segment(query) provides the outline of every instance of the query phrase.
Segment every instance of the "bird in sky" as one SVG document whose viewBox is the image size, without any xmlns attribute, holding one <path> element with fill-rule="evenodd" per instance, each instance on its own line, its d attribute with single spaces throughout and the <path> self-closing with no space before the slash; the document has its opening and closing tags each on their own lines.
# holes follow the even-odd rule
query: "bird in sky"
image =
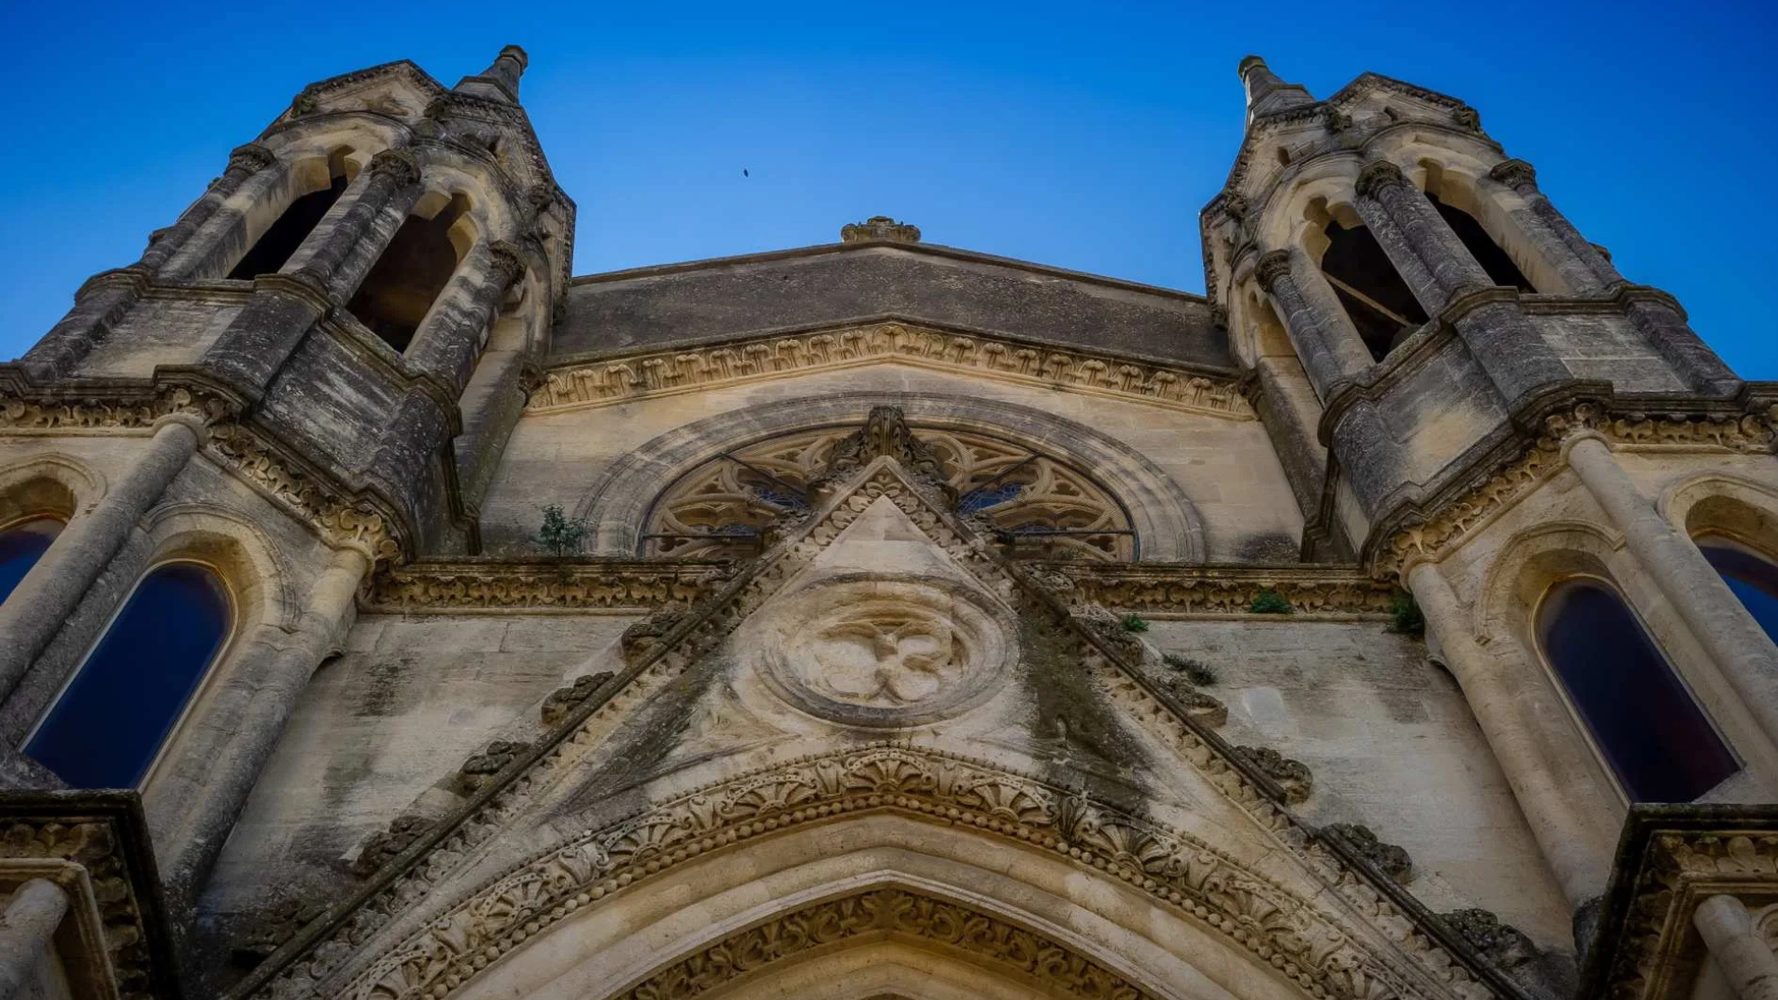
<svg viewBox="0 0 1778 1000">
<path fill-rule="evenodd" d="M 749 172 L 745 167 L 743 170 L 743 176 L 748 177 L 750 176 Z"/>
</svg>

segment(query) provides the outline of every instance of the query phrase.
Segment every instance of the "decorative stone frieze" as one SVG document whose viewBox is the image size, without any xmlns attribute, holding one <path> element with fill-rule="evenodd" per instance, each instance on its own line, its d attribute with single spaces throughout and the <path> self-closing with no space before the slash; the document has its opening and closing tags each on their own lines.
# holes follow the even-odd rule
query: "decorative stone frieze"
<svg viewBox="0 0 1778 1000">
<path fill-rule="evenodd" d="M 1327 826 L 1325 830 L 1336 834 L 1362 858 L 1380 872 L 1399 883 L 1407 883 L 1413 876 L 1411 859 L 1407 851 L 1397 845 L 1381 841 L 1369 827 L 1361 824 L 1338 823 Z"/>
<path fill-rule="evenodd" d="M 1119 564 L 1059 563 L 1046 565 L 1047 571 L 1068 578 L 1084 598 L 1115 610 L 1152 616 L 1247 615 L 1260 591 L 1273 590 L 1289 601 L 1298 618 L 1386 617 L 1400 591 L 1391 584 L 1377 580 L 1362 571 L 1309 566 L 1289 567 L 1218 566 L 1195 564 Z"/>
<path fill-rule="evenodd" d="M 1534 167 L 1526 161 L 1514 158 L 1503 161 L 1490 169 L 1488 176 L 1492 179 L 1516 190 L 1534 189 L 1536 185 L 1536 173 Z"/>
<path fill-rule="evenodd" d="M 205 451 L 311 524 L 334 545 L 357 545 L 380 562 L 399 558 L 404 548 L 395 517 L 367 496 L 354 495 L 305 470 L 299 460 L 235 419 L 239 409 L 232 400 L 198 387 L 162 386 L 151 388 L 129 387 L 77 396 L 28 395 L 16 389 L 0 390 L 0 431 L 53 432 L 76 430 L 143 430 L 170 416 L 184 416 L 206 425 Z"/>
<path fill-rule="evenodd" d="M 737 978 L 862 935 L 908 938 L 924 946 L 961 953 L 970 960 L 1040 984 L 1046 992 L 1092 1000 L 1151 1000 L 1153 995 L 1054 939 L 1020 927 L 963 904 L 903 889 L 890 888 L 867 891 L 803 908 L 726 937 L 650 975 L 641 982 L 614 995 L 612 1000 L 659 1000 L 666 997 L 691 997 L 720 987 Z"/>
<path fill-rule="evenodd" d="M 484 786 L 495 775 L 518 759 L 519 755 L 530 749 L 529 743 L 500 740 L 494 740 L 483 750 L 469 757 L 459 769 L 458 778 L 460 784 L 466 791 L 474 791 Z"/>
<path fill-rule="evenodd" d="M 1461 489 L 1449 491 L 1446 498 L 1416 512 L 1416 521 L 1402 527 L 1380 529 L 1388 544 L 1379 547 L 1374 562 L 1379 574 L 1399 576 L 1409 559 L 1437 560 L 1562 468 L 1562 440 L 1583 432 L 1597 433 L 1618 450 L 1721 451 L 1769 455 L 1778 441 L 1778 407 L 1767 403 L 1745 413 L 1657 413 L 1609 410 L 1595 403 L 1582 403 L 1552 414 L 1544 419 L 1544 435 L 1534 438 L 1516 457 L 1487 466 Z"/>
<path fill-rule="evenodd" d="M 955 504 L 956 493 L 938 456 L 914 434 L 899 406 L 876 406 L 869 411 L 864 426 L 834 442 L 829 452 L 826 470 L 809 484 L 811 491 L 819 495 L 861 472 L 870 461 L 878 457 L 892 457 L 906 470 L 925 479 L 946 494 L 949 502 Z"/>
<path fill-rule="evenodd" d="M 1510 970 L 1535 959 L 1537 954 L 1536 946 L 1526 935 L 1513 926 L 1500 921 L 1497 915 L 1485 909 L 1468 908 L 1440 914 L 1440 919 L 1481 957 L 1503 970 Z"/>
<path fill-rule="evenodd" d="M 694 601 L 711 591 L 724 578 L 724 568 L 706 563 L 669 563 L 621 560 L 563 562 L 478 560 L 474 561 L 420 561 L 386 568 L 372 579 L 363 603 L 365 611 L 388 613 L 445 613 L 565 611 L 621 611 L 646 612 L 666 603 Z"/>
<path fill-rule="evenodd" d="M 1299 804 L 1308 798 L 1313 788 L 1313 776 L 1306 764 L 1284 756 L 1272 748 L 1240 745 L 1233 748 L 1234 753 L 1250 763 L 1277 783 L 1284 790 L 1286 804 Z"/>
<path fill-rule="evenodd" d="M 544 384 L 531 396 L 526 412 L 538 414 L 631 401 L 639 397 L 668 394 L 887 361 L 1090 394 L 1137 400 L 1169 408 L 1246 420 L 1255 417 L 1233 374 L 1138 362 L 1114 356 L 890 323 L 787 337 L 769 337 L 722 345 L 594 360 L 557 367 L 547 373 Z"/>
</svg>

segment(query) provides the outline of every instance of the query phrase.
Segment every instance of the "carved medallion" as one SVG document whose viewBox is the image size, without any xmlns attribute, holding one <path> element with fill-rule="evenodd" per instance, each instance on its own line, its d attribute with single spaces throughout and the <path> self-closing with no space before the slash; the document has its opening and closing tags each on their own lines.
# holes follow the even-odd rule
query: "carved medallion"
<svg viewBox="0 0 1778 1000">
<path fill-rule="evenodd" d="M 957 715 L 985 699 L 1016 653 L 1007 623 L 970 594 L 958 593 L 955 585 L 919 580 L 850 580 L 824 582 L 792 596 L 766 614 L 764 624 L 737 637 L 743 657 L 757 664 L 771 687 L 794 706 L 824 719 L 854 725 L 895 727 L 922 724 Z"/>
</svg>

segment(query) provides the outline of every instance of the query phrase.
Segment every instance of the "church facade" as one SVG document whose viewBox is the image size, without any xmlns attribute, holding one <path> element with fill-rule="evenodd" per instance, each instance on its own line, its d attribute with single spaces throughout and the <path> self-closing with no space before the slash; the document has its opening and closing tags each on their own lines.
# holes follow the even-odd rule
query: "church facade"
<svg viewBox="0 0 1778 1000">
<path fill-rule="evenodd" d="M 524 51 L 508 46 L 488 69 L 447 88 L 407 61 L 312 83 L 134 263 L 86 281 L 67 316 L 0 374 L 0 997 L 441 1000 L 888 1000 L 1429 1000 L 1778 998 L 1778 384 L 1741 380 L 1700 339 L 1671 295 L 1621 275 L 1459 100 L 1368 72 L 1325 100 L 1244 59 L 1247 129 L 1226 183 L 1200 213 L 1206 296 L 939 246 L 888 216 L 845 225 L 836 244 L 586 276 L 570 272 L 577 219 L 521 109 Z"/>
</svg>

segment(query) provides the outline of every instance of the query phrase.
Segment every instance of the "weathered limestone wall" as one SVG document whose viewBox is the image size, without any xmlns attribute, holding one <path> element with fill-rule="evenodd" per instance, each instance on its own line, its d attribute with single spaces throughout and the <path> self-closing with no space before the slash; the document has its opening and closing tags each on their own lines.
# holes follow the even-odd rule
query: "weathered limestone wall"
<svg viewBox="0 0 1778 1000">
<path fill-rule="evenodd" d="M 232 292 L 189 299 L 149 299 L 140 303 L 119 322 L 111 335 L 100 342 L 81 362 L 75 374 L 84 377 L 122 377 L 143 378 L 151 376 L 156 365 L 194 364 L 240 312 L 240 302 L 248 285 L 240 281 L 241 293 Z"/>
<path fill-rule="evenodd" d="M 1228 704 L 1228 722 L 1219 732 L 1229 743 L 1269 747 L 1310 767 L 1315 790 L 1296 810 L 1315 823 L 1360 823 L 1409 852 L 1416 873 L 1406 888 L 1436 912 L 1479 906 L 1493 911 L 1549 948 L 1572 949 L 1569 911 L 1456 683 L 1429 660 L 1419 639 L 1388 633 L 1380 622 L 1312 622 L 1281 619 L 1231 621 L 1154 621 L 1147 636 L 1160 649 L 1199 660 L 1218 671 L 1219 682 L 1204 690 Z"/>
<path fill-rule="evenodd" d="M 1621 315 L 1535 315 L 1531 317 L 1533 325 L 1575 377 L 1581 379 L 1611 381 L 1618 392 L 1685 392 L 1687 387 L 1671 366 L 1649 346 L 1643 333 Z"/>
<path fill-rule="evenodd" d="M 576 511 L 599 485 L 611 463 L 656 437 L 698 420 L 783 400 L 865 393 L 924 393 L 1011 403 L 1076 421 L 1129 447 L 1162 469 L 1192 502 L 1204 522 L 1209 559 L 1220 561 L 1289 561 L 1301 540 L 1302 516 L 1264 426 L 1256 419 L 1239 420 L 1096 396 L 955 376 L 890 363 L 864 367 L 522 418 L 514 432 L 483 507 L 483 539 L 489 552 L 526 551 L 540 521 L 539 507 L 554 503 Z M 1031 437 L 1033 428 L 984 426 L 976 429 L 1017 439 Z M 665 489 L 680 469 L 661 469 L 649 494 Z M 919 425 L 922 411 L 917 398 L 903 404 L 910 422 Z M 1116 494 L 1119 483 L 1103 484 Z"/>
<path fill-rule="evenodd" d="M 361 616 L 350 634 L 347 652 L 323 665 L 304 694 L 217 867 L 205 908 L 224 915 L 263 909 L 276 897 L 315 896 L 354 883 L 346 856 L 366 838 L 413 808 L 416 798 L 515 723 L 534 722 L 534 705 L 580 672 L 576 667 L 612 642 L 634 618 L 621 615 Z"/>
</svg>

